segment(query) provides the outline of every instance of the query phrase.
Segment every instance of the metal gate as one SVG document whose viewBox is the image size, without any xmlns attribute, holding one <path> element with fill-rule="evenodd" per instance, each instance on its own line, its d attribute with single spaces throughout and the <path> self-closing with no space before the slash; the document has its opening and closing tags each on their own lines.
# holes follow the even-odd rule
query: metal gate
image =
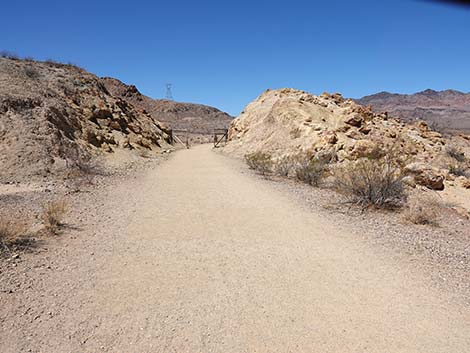
<svg viewBox="0 0 470 353">
<path fill-rule="evenodd" d="M 214 148 L 217 148 L 222 142 L 225 144 L 227 143 L 228 139 L 228 129 L 214 129 Z"/>
</svg>

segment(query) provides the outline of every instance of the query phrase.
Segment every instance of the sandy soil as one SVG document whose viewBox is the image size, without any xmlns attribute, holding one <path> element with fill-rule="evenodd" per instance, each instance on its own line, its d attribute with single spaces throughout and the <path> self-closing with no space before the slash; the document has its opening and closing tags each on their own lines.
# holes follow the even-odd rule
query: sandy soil
<svg viewBox="0 0 470 353">
<path fill-rule="evenodd" d="M 390 256 L 385 249 L 353 236 L 348 228 L 312 212 L 308 207 L 302 207 L 286 193 L 250 174 L 236 161 L 212 152 L 209 146 L 199 146 L 189 150 L 183 150 L 157 168 L 94 193 L 84 194 L 70 218 L 70 231 L 41 254 L 22 255 L 22 261 L 2 263 L 0 278 L 0 339 L 2 352 L 375 352 L 470 352 L 470 308 L 451 299 L 450 294 L 432 287 L 416 266 L 401 256 Z"/>
</svg>

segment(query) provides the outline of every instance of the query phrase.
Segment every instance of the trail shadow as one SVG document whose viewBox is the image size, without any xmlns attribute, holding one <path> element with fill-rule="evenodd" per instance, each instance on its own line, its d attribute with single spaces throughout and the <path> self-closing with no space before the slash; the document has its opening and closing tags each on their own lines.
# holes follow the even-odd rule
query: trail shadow
<svg viewBox="0 0 470 353">
<path fill-rule="evenodd" d="M 60 230 L 62 231 L 69 230 L 78 231 L 82 231 L 83 229 L 82 227 L 72 224 L 68 223 L 64 223 L 60 225 Z"/>
<path fill-rule="evenodd" d="M 0 248 L 0 256 L 5 256 L 14 253 L 25 252 L 32 253 L 36 250 L 44 245 L 44 240 L 33 237 L 28 236 L 24 236 L 4 243 Z"/>
</svg>

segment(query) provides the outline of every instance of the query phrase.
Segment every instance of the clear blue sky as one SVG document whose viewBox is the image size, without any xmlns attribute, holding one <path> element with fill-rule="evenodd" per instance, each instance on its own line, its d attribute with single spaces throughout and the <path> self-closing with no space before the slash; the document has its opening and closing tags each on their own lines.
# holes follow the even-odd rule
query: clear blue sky
<svg viewBox="0 0 470 353">
<path fill-rule="evenodd" d="M 410 93 L 428 88 L 470 90 L 470 11 L 466 8 L 413 0 L 317 1 L 272 1 L 240 0 L 229 1 L 179 0 L 155 1 L 85 0 L 72 2 L 43 0 L 30 1 L 5 1 L 2 5 L 2 30 L 0 36 L 0 48 L 42 60 L 50 58 L 66 62 L 71 61 L 100 76 L 111 76 L 138 87 L 144 93 L 157 99 L 165 96 L 165 82 L 174 83 L 173 94 L 176 100 L 209 104 L 235 115 L 249 102 L 267 88 L 293 87 L 316 93 L 337 91 L 348 97 L 357 97 L 382 91 Z"/>
</svg>

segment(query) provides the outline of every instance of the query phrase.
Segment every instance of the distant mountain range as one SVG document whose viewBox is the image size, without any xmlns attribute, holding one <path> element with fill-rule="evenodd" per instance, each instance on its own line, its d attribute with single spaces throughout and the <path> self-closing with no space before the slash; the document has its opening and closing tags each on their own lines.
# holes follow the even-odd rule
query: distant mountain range
<svg viewBox="0 0 470 353">
<path fill-rule="evenodd" d="M 461 132 L 470 133 L 470 93 L 465 93 L 455 90 L 451 90 L 437 91 L 429 89 L 413 94 L 399 94 L 386 92 L 382 92 L 355 100 L 358 103 L 366 106 L 371 105 L 374 111 L 388 111 L 390 115 L 395 116 L 405 121 L 423 120 L 435 128 L 446 132 L 457 133 Z"/>
</svg>

